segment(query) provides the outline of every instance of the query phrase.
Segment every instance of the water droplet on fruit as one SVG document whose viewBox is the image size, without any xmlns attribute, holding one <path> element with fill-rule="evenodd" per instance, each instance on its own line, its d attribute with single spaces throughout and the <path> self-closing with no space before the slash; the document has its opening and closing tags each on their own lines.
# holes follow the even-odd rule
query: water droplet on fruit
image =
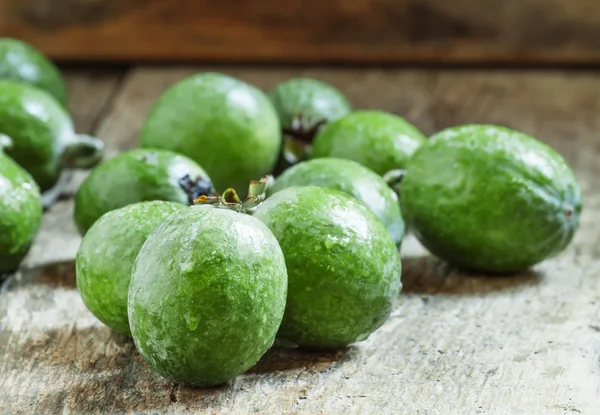
<svg viewBox="0 0 600 415">
<path fill-rule="evenodd" d="M 189 331 L 194 331 L 198 328 L 200 320 L 198 316 L 193 315 L 189 312 L 186 312 L 183 316 L 186 322 L 186 326 Z"/>
</svg>

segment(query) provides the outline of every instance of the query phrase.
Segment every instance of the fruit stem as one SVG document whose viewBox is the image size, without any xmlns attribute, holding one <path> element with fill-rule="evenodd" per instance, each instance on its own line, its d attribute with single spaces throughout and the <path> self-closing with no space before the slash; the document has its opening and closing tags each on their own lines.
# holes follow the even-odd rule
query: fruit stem
<svg viewBox="0 0 600 415">
<path fill-rule="evenodd" d="M 389 171 L 383 175 L 383 179 L 388 185 L 391 188 L 400 196 L 401 190 L 401 183 L 406 174 L 406 170 L 402 169 L 395 169 Z"/>
<path fill-rule="evenodd" d="M 240 199 L 236 191 L 232 187 L 225 190 L 222 195 L 202 195 L 194 200 L 194 204 L 199 205 L 211 205 L 220 208 L 228 209 L 243 213 L 251 214 L 260 203 L 265 199 L 267 190 L 269 183 L 269 176 L 263 176 L 259 181 L 252 180 L 249 185 L 248 196 L 243 200 Z"/>
<path fill-rule="evenodd" d="M 62 163 L 68 168 L 88 169 L 94 167 L 102 160 L 104 153 L 104 143 L 99 139 L 95 137 L 83 134 L 76 134 L 72 139 L 65 147 L 62 154 Z"/>
</svg>

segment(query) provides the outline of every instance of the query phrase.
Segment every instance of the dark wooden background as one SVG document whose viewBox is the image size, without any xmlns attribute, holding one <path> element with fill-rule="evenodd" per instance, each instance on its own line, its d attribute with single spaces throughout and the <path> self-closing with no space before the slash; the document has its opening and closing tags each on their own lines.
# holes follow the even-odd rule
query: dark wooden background
<svg viewBox="0 0 600 415">
<path fill-rule="evenodd" d="M 404 62 L 517 63 L 600 63 L 600 0 L 262 0 L 213 1 L 200 0 L 0 0 L 0 35 L 17 37 L 32 43 L 59 61 L 217 61 L 394 63 Z"/>
</svg>

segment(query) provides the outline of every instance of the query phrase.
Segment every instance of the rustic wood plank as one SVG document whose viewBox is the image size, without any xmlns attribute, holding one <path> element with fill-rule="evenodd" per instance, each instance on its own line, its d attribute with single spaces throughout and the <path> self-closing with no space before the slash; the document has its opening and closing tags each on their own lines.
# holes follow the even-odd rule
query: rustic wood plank
<svg viewBox="0 0 600 415">
<path fill-rule="evenodd" d="M 599 28 L 597 18 L 600 13 L 600 4 L 594 0 L 504 0 L 368 0 L 354 1 L 334 0 L 323 2 L 317 0 L 216 2 L 212 1 L 127 0 L 80 1 L 0 0 L 0 33 L 32 42 L 54 58 L 64 60 L 165 60 L 295 62 L 351 61 L 356 62 L 490 62 L 600 62 Z"/>
<path fill-rule="evenodd" d="M 105 328 L 86 311 L 74 287 L 73 259 L 78 239 L 68 218 L 51 211 L 45 220 L 55 217 L 54 226 L 44 231 L 50 234 L 33 249 L 44 253 L 44 263 L 55 257 L 57 262 L 27 266 L 4 284 L 0 305 L 0 413 L 200 413 L 223 414 L 265 413 L 334 414 L 348 413 L 539 414 L 596 413 L 600 391 L 600 231 L 599 137 L 600 81 L 594 73 L 578 72 L 476 71 L 345 69 L 210 68 L 242 77 L 264 88 L 293 75 L 313 76 L 332 82 L 347 92 L 357 108 L 379 108 L 405 115 L 429 134 L 453 123 L 482 122 L 505 124 L 540 137 L 560 150 L 573 166 L 584 190 L 585 204 L 581 228 L 571 246 L 564 253 L 526 273 L 510 278 L 492 278 L 460 273 L 428 255 L 412 237 L 403 246 L 405 288 L 389 321 L 365 342 L 334 353 L 308 353 L 273 348 L 256 367 L 227 386 L 203 390 L 174 385 L 153 374 L 136 353 L 132 343 Z M 140 68 L 129 73 L 97 132 L 105 139 L 112 153 L 137 145 L 136 133 L 149 106 L 165 87 L 185 75 L 205 68 Z"/>
</svg>

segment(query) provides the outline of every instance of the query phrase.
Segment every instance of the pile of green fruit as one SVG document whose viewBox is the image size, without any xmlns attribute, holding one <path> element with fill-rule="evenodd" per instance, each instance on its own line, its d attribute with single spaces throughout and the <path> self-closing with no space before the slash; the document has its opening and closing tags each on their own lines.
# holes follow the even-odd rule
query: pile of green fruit
<svg viewBox="0 0 600 415">
<path fill-rule="evenodd" d="M 139 148 L 128 150 L 96 166 L 75 195 L 75 222 L 83 237 L 76 259 L 77 286 L 86 306 L 99 320 L 117 332 L 131 336 L 141 356 L 156 372 L 170 380 L 201 386 L 219 385 L 250 369 L 273 344 L 306 349 L 333 349 L 365 340 L 387 320 L 402 286 L 399 249 L 408 228 L 431 253 L 465 270 L 501 275 L 524 270 L 562 251 L 570 243 L 577 228 L 582 207 L 581 191 L 570 168 L 555 150 L 526 134 L 494 125 L 465 125 L 448 128 L 428 138 L 400 116 L 374 110 L 353 110 L 342 92 L 325 82 L 304 78 L 289 79 L 267 93 L 241 80 L 220 73 L 200 73 L 187 77 L 168 88 L 153 106 L 141 130 Z M 32 225 L 22 228 L 0 218 L 0 261 L 16 263 L 35 233 L 41 210 L 39 190 L 32 178 L 7 157 L 0 159 L 0 207 Z"/>
</svg>

